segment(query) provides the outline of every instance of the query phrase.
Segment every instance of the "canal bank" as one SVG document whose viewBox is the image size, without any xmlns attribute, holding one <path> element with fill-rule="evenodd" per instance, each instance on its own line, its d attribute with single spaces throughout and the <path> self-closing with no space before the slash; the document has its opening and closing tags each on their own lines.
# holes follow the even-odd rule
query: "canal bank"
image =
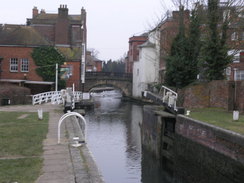
<svg viewBox="0 0 244 183">
<path fill-rule="evenodd" d="M 54 111 L 49 111 L 50 114 L 49 127 L 47 138 L 44 143 L 44 151 L 43 155 L 44 161 L 44 165 L 42 169 L 42 173 L 39 178 L 36 182 L 39 183 L 55 182 L 64 183 L 104 183 L 102 176 L 99 171 L 93 158 L 91 153 L 87 147 L 86 142 L 77 147 L 72 145 L 76 145 L 74 141 L 74 137 L 79 139 L 83 141 L 85 134 L 82 133 L 81 129 L 78 125 L 78 119 L 74 116 L 66 118 L 64 121 L 63 127 L 61 124 L 61 137 L 60 144 L 58 144 L 58 123 L 60 118 L 63 114 L 60 107 Z"/>
<path fill-rule="evenodd" d="M 142 128 L 141 126 L 142 134 L 142 146 L 152 154 L 160 161 L 162 166 L 166 167 L 173 175 L 175 180 L 180 180 L 177 182 L 187 182 L 214 183 L 218 182 L 225 183 L 239 182 L 240 183 L 244 181 L 244 136 L 230 131 L 189 118 L 183 115 L 179 115 L 175 116 L 168 113 L 162 112 L 159 106 L 144 106 Z"/>
<path fill-rule="evenodd" d="M 39 183 L 50 183 L 54 182 L 63 183 L 91 183 L 95 182 L 102 183 L 104 182 L 99 170 L 98 169 L 91 153 L 85 144 L 77 148 L 72 146 L 74 136 L 80 136 L 80 139 L 82 139 L 80 129 L 77 125 L 76 117 L 66 118 L 64 122 L 61 126 L 61 142 L 62 143 L 58 144 L 58 123 L 60 118 L 63 114 L 62 109 L 64 107 L 60 106 L 49 104 L 44 104 L 40 105 L 18 105 L 14 106 L 10 105 L 8 106 L 0 107 L 0 111 L 26 112 L 30 112 L 37 113 L 37 109 L 38 110 L 42 109 L 43 112 L 49 112 L 48 133 L 46 138 L 43 142 L 43 153 L 41 157 L 43 160 L 43 166 L 39 178 L 34 182 Z"/>
</svg>

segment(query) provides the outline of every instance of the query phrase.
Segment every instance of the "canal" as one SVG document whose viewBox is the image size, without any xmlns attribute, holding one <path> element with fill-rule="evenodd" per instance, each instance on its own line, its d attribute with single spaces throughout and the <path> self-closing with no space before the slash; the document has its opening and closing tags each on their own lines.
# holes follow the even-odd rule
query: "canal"
<svg viewBox="0 0 244 183">
<path fill-rule="evenodd" d="M 142 123 L 142 106 L 127 102 L 122 101 L 118 93 L 111 91 L 107 91 L 93 96 L 95 102 L 95 106 L 94 110 L 88 112 L 85 117 L 88 124 L 87 136 L 88 146 L 93 155 L 98 167 L 102 174 L 106 183 L 156 183 L 165 182 L 163 183 L 171 182 L 168 174 L 164 172 L 157 161 L 149 154 L 142 149 L 141 144 L 140 124 Z"/>
</svg>

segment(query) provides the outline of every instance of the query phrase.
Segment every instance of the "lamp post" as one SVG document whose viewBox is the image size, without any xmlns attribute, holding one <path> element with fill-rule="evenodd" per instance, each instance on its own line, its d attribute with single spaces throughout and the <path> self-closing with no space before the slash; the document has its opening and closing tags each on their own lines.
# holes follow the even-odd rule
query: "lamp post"
<svg viewBox="0 0 244 183">
<path fill-rule="evenodd" d="M 3 58 L 4 57 L 0 57 L 0 80 L 1 78 L 1 74 L 2 70 L 1 69 L 2 67 L 1 66 Z"/>
<path fill-rule="evenodd" d="M 55 91 L 58 91 L 58 64 L 56 62 L 56 69 L 55 82 Z"/>
<path fill-rule="evenodd" d="M 237 100 L 236 102 L 237 94 L 237 81 L 236 83 L 237 79 L 237 68 L 232 69 L 234 70 L 234 87 L 235 85 L 234 92 L 234 102 L 233 117 L 234 122 L 235 121 L 239 120 L 239 111 L 237 109 Z"/>
</svg>

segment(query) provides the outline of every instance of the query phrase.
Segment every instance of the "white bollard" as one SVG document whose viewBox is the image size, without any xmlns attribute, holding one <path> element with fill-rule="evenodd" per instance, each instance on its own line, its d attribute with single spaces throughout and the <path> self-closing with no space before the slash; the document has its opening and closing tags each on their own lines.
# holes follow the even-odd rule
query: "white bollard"
<svg viewBox="0 0 244 183">
<path fill-rule="evenodd" d="M 186 113 L 187 116 L 191 115 L 190 114 L 190 110 L 187 110 Z"/>
<path fill-rule="evenodd" d="M 239 111 L 233 111 L 233 119 L 234 121 L 238 121 L 239 119 Z"/>
<path fill-rule="evenodd" d="M 38 119 L 41 120 L 43 119 L 43 110 L 42 109 L 38 109 Z"/>
</svg>

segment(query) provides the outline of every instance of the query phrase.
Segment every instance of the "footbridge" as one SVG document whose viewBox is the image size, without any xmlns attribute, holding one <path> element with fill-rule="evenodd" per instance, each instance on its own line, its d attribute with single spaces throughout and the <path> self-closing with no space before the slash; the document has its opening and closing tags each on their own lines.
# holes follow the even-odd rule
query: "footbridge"
<svg viewBox="0 0 244 183">
<path fill-rule="evenodd" d="M 92 88 L 96 87 L 107 86 L 116 88 L 120 89 L 125 96 L 131 96 L 132 94 L 132 74 L 128 73 L 122 73 L 104 72 L 86 72 L 85 79 L 84 91 L 87 92 L 89 92 Z"/>
</svg>

